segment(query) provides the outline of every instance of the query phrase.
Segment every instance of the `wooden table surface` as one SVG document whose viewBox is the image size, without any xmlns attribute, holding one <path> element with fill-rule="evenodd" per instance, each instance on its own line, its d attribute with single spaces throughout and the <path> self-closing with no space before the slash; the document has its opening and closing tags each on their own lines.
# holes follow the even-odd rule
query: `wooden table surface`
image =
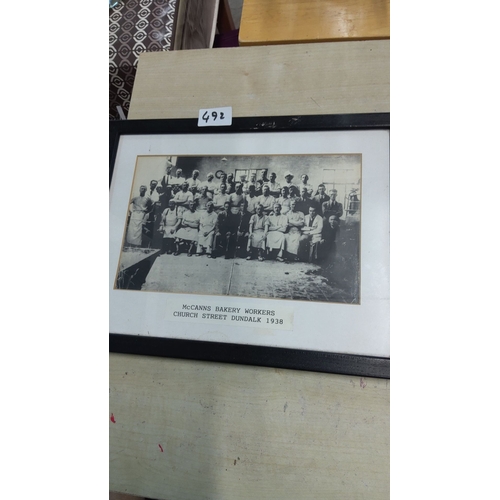
<svg viewBox="0 0 500 500">
<path fill-rule="evenodd" d="M 110 358 L 110 417 L 109 426 L 110 490 L 161 500 L 245 500 L 263 499 L 283 500 L 315 499 L 389 500 L 389 380 L 317 373 L 128 355 L 112 354 Z"/>
<path fill-rule="evenodd" d="M 388 39 L 390 34 L 390 0 L 244 0 L 239 33 L 239 42 L 241 46 L 248 45 L 261 45 L 329 41 L 343 41 Z"/>
<path fill-rule="evenodd" d="M 180 500 L 327 499 L 333 498 L 387 500 L 389 496 L 389 422 L 390 382 L 378 379 L 162 358 L 110 354 L 109 455 L 110 490 L 156 499 Z M 234 116 L 389 112 L 389 41 L 381 40 L 338 43 L 318 43 L 147 53 L 141 54 L 128 119 L 161 118 L 197 118 L 199 108 L 232 106 Z"/>
<path fill-rule="evenodd" d="M 140 58 L 129 111 L 128 119 L 194 118 L 198 116 L 199 109 L 215 107 L 232 106 L 234 116 L 274 116 L 388 112 L 390 108 L 389 77 L 390 61 L 390 40 L 374 40 L 339 43 L 317 43 L 228 48 L 221 50 L 198 50 L 143 53 Z"/>
</svg>

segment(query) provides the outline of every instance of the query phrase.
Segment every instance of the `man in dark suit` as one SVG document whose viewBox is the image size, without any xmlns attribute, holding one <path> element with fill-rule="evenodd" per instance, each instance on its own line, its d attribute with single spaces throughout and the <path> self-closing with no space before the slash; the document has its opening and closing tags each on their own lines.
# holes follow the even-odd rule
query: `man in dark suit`
<svg viewBox="0 0 500 500">
<path fill-rule="evenodd" d="M 323 260 L 328 259 L 327 263 L 332 265 L 335 259 L 336 249 L 336 243 L 335 241 L 338 228 L 338 223 L 335 219 L 335 216 L 332 215 L 324 222 L 322 230 L 322 238 L 318 250 L 318 260 Z"/>
<path fill-rule="evenodd" d="M 309 196 L 307 188 L 304 186 L 302 186 L 300 192 L 300 198 L 296 200 L 296 209 L 306 215 L 307 214 L 309 213 L 309 209 L 311 206 L 315 206 L 310 197 Z"/>
<path fill-rule="evenodd" d="M 340 227 L 340 218 L 343 214 L 343 208 L 341 203 L 336 201 L 337 190 L 333 189 L 330 192 L 330 199 L 322 205 L 323 216 L 325 224 L 328 222 L 331 227 L 336 229 L 333 235 L 333 242 Z M 334 221 L 330 225 L 330 220 Z"/>
<path fill-rule="evenodd" d="M 312 262 L 318 260 L 318 248 L 320 243 L 322 239 L 323 225 L 323 220 L 320 215 L 316 215 L 316 210 L 314 206 L 309 207 L 309 213 L 305 217 L 305 223 L 302 229 L 302 233 L 307 236 L 309 244 L 309 262 Z"/>
<path fill-rule="evenodd" d="M 235 216 L 236 230 L 235 255 L 241 257 L 246 257 L 246 252 L 248 240 L 249 232 L 249 225 L 250 219 L 253 214 L 247 211 L 246 203 L 241 201 L 240 205 L 240 209 L 239 213 Z"/>
<path fill-rule="evenodd" d="M 329 191 L 330 195 L 330 199 L 327 202 L 323 203 L 322 208 L 323 216 L 326 220 L 333 215 L 338 222 L 343 214 L 343 208 L 341 203 L 337 201 L 336 202 L 337 192 L 336 188 Z"/>
<path fill-rule="evenodd" d="M 230 203 L 229 201 L 224 203 L 224 209 L 218 213 L 216 232 L 216 243 L 218 251 L 222 253 L 226 259 L 234 257 L 237 241 L 238 230 L 240 223 L 243 224 L 243 216 L 242 211 L 246 212 L 245 207 L 245 203 L 243 200 L 238 207 L 238 213 L 233 213 L 231 209 Z"/>
<path fill-rule="evenodd" d="M 315 207 L 318 215 L 323 216 L 323 204 L 329 201 L 331 197 L 325 194 L 326 189 L 323 183 L 318 186 L 318 194 L 313 197 L 312 200 Z"/>
</svg>

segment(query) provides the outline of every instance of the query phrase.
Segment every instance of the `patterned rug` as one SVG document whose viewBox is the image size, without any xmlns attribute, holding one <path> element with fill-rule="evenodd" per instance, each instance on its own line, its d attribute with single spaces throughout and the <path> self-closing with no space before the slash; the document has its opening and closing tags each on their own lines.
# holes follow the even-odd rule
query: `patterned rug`
<svg viewBox="0 0 500 500">
<path fill-rule="evenodd" d="M 109 119 L 121 119 L 117 107 L 120 105 L 126 118 L 128 114 L 131 95 L 135 77 L 139 55 L 146 51 L 150 52 L 171 50 L 173 46 L 173 38 L 177 0 L 120 0 L 117 5 L 109 10 Z"/>
</svg>

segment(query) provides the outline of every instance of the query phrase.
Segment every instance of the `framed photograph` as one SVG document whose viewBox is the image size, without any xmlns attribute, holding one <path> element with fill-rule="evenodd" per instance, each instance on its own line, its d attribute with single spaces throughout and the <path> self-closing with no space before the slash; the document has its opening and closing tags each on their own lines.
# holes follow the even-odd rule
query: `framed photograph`
<svg viewBox="0 0 500 500">
<path fill-rule="evenodd" d="M 234 118 L 230 126 L 199 127 L 196 119 L 110 121 L 110 238 L 109 248 L 110 328 L 110 352 L 116 352 L 316 371 L 389 379 L 389 114 Z"/>
</svg>

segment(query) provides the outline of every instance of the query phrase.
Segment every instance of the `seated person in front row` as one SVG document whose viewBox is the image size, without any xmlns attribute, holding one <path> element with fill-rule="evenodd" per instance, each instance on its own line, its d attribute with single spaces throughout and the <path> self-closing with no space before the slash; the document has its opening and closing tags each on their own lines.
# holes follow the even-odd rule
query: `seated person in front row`
<svg viewBox="0 0 500 500">
<path fill-rule="evenodd" d="M 235 216 L 236 230 L 236 239 L 235 252 L 233 252 L 233 255 L 241 257 L 246 257 L 247 253 L 246 252 L 249 234 L 249 224 L 252 214 L 248 212 L 247 207 L 245 202 L 240 203 L 240 209 L 239 213 Z"/>
<path fill-rule="evenodd" d="M 200 212 L 195 211 L 196 203 L 192 199 L 189 203 L 189 208 L 182 213 L 180 226 L 176 234 L 175 244 L 176 246 L 176 251 L 173 255 L 179 255 L 181 246 L 185 244 L 188 245 L 188 257 L 192 256 L 196 245 L 198 241 L 198 237 L 200 221 Z"/>
<path fill-rule="evenodd" d="M 287 215 L 281 215 L 281 205 L 275 202 L 274 206 L 273 215 L 268 216 L 266 224 L 266 248 L 271 259 L 277 252 L 276 260 L 283 262 L 283 253 L 285 241 L 285 233 L 287 229 L 288 221 Z"/>
<path fill-rule="evenodd" d="M 173 254 L 174 248 L 175 234 L 181 222 L 181 218 L 178 214 L 178 210 L 173 199 L 171 199 L 168 204 L 169 206 L 162 212 L 160 224 L 158 231 L 163 235 L 162 242 L 161 254 L 167 253 L 168 254 Z"/>
<path fill-rule="evenodd" d="M 257 205 L 257 213 L 251 216 L 249 224 L 249 235 L 247 247 L 248 257 L 247 255 L 247 260 L 251 260 L 253 257 L 255 249 L 258 253 L 258 261 L 264 261 L 265 244 L 266 234 L 265 234 L 267 218 L 264 214 L 264 208 L 261 204 Z"/>
<path fill-rule="evenodd" d="M 333 262 L 335 258 L 336 250 L 336 245 L 335 240 L 338 227 L 337 228 L 338 223 L 333 215 L 323 224 L 322 239 L 318 248 L 318 260 L 328 259 L 329 262 Z"/>
<path fill-rule="evenodd" d="M 317 215 L 315 206 L 311 206 L 309 209 L 309 214 L 305 217 L 305 221 L 304 226 L 302 230 L 303 235 L 307 236 L 309 244 L 309 262 L 312 262 L 318 260 L 318 248 L 319 244 L 322 239 L 323 221 L 321 216 Z"/>
<path fill-rule="evenodd" d="M 290 210 L 287 214 L 288 224 L 288 231 L 285 235 L 285 245 L 286 257 L 296 261 L 304 259 L 308 237 L 302 235 L 302 229 L 305 223 L 305 217 L 303 213 L 297 210 L 297 202 L 293 198 L 290 204 Z"/>
<path fill-rule="evenodd" d="M 216 227 L 218 219 L 218 215 L 214 210 L 214 205 L 212 201 L 208 201 L 206 205 L 206 211 L 203 211 L 200 216 L 199 232 L 198 236 L 196 256 L 200 256 L 206 251 L 209 258 L 213 258 L 212 253 Z"/>
<path fill-rule="evenodd" d="M 218 253 L 222 252 L 226 259 L 230 258 L 234 245 L 236 230 L 235 215 L 231 211 L 231 205 L 229 201 L 224 203 L 224 208 L 218 213 L 216 231 L 216 246 Z"/>
</svg>

